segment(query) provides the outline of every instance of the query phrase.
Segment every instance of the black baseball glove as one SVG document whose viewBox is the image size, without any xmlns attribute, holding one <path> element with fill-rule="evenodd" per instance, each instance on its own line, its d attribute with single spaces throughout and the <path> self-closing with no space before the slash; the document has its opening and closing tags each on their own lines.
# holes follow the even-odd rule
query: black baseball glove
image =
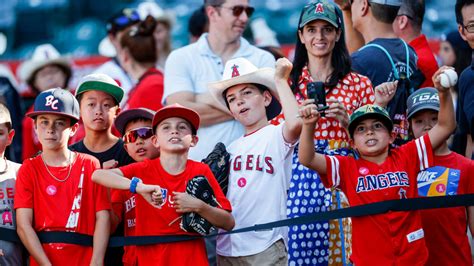
<svg viewBox="0 0 474 266">
<path fill-rule="evenodd" d="M 213 150 L 206 158 L 201 161 L 207 164 L 211 170 L 219 184 L 225 196 L 227 194 L 228 182 L 230 167 L 230 154 L 226 151 L 226 147 L 223 143 L 219 142 L 215 146 Z"/>
<path fill-rule="evenodd" d="M 186 192 L 192 196 L 199 199 L 208 204 L 214 207 L 219 205 L 215 197 L 214 192 L 206 177 L 202 176 L 196 176 L 189 180 L 186 187 Z M 180 225 L 183 230 L 189 232 L 194 232 L 198 233 L 202 235 L 208 235 L 213 227 L 214 226 L 198 214 L 193 212 L 189 212 L 182 215 L 182 219 Z"/>
</svg>

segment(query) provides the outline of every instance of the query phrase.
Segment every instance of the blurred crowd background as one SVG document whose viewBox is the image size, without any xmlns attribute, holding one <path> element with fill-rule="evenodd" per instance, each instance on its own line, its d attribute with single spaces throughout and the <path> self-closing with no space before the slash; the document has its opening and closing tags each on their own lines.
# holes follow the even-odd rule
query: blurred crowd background
<svg viewBox="0 0 474 266">
<path fill-rule="evenodd" d="M 142 0 L 2 0 L 0 6 L 0 31 L 4 36 L 0 37 L 0 43 L 6 38 L 6 45 L 0 60 L 24 60 L 30 58 L 37 44 L 50 43 L 62 54 L 67 54 L 74 58 L 79 58 L 97 55 L 99 43 L 106 34 L 105 22 L 108 18 L 123 8 L 128 7 L 137 7 Z M 282 45 L 295 43 L 295 34 L 298 17 L 300 10 L 310 0 L 254 0 L 250 2 L 257 9 L 251 19 L 264 18 L 269 26 L 276 34 L 278 40 Z M 456 28 L 454 9 L 455 1 L 437 0 L 427 0 L 423 29 L 424 34 L 433 41 L 441 39 L 443 34 Z M 156 0 L 157 4 L 174 17 L 175 22 L 172 29 L 172 45 L 174 49 L 189 43 L 187 23 L 193 11 L 203 4 L 203 0 Z M 252 41 L 252 34 L 249 27 L 243 36 Z"/>
</svg>

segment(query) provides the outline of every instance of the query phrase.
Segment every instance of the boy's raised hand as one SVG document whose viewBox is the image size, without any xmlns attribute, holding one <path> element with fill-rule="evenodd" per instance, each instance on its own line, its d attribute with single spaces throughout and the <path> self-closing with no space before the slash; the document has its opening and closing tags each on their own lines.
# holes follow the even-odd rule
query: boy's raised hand
<svg viewBox="0 0 474 266">
<path fill-rule="evenodd" d="M 162 193 L 161 191 L 161 187 L 157 185 L 149 185 L 141 183 L 138 183 L 136 188 L 136 192 L 141 195 L 144 199 L 154 207 L 156 208 L 160 208 L 163 203 Z"/>
<path fill-rule="evenodd" d="M 282 57 L 284 58 L 280 58 L 276 61 L 275 70 L 275 79 L 278 80 L 282 80 L 286 82 L 287 82 L 290 74 L 293 67 L 292 63 L 286 58 Z"/>
<path fill-rule="evenodd" d="M 302 120 L 304 125 L 313 125 L 319 120 L 320 116 L 319 112 L 317 111 L 317 107 L 314 103 L 314 99 L 306 99 L 302 104 L 299 109 L 298 114 L 298 118 L 299 116 Z"/>
<path fill-rule="evenodd" d="M 434 86 L 438 91 L 439 92 L 445 92 L 449 91 L 450 88 L 446 88 L 441 85 L 441 81 L 440 74 L 442 74 L 445 70 L 450 69 L 454 69 L 453 67 L 443 66 L 442 66 L 435 72 L 432 78 L 433 84 L 434 82 Z"/>
<path fill-rule="evenodd" d="M 398 80 L 394 81 L 381 83 L 381 84 L 375 87 L 375 104 L 382 107 L 386 107 L 388 104 L 393 98 L 396 92 L 398 84 Z"/>
<path fill-rule="evenodd" d="M 190 195 L 190 194 L 182 192 L 173 192 L 173 201 L 174 207 L 178 213 L 183 213 L 192 212 L 199 213 L 205 203 L 201 200 Z"/>
</svg>

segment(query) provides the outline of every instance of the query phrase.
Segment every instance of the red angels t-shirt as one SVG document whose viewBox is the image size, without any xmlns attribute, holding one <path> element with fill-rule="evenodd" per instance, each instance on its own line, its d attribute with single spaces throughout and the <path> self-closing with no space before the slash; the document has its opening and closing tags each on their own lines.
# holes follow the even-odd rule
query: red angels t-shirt
<svg viewBox="0 0 474 266">
<path fill-rule="evenodd" d="M 111 209 L 106 188 L 92 182 L 91 175 L 95 169 L 100 168 L 99 161 L 95 158 L 85 154 L 77 153 L 68 179 L 62 182 L 55 180 L 51 174 L 60 179 L 64 179 L 68 175 L 69 167 L 56 167 L 48 166 L 49 174 L 40 156 L 25 160 L 19 171 L 17 178 L 14 208 L 26 208 L 33 209 L 33 227 L 36 232 L 45 231 L 70 231 L 90 235 L 94 234 L 96 218 L 96 212 Z M 92 247 L 86 247 L 72 244 L 56 243 L 54 244 L 42 244 L 44 251 L 53 265 L 89 265 L 92 254 Z M 31 265 L 38 265 L 31 256 Z M 82 175 L 82 189 L 80 187 Z"/>
<path fill-rule="evenodd" d="M 358 159 L 348 156 L 326 156 L 327 175 L 321 175 L 321 180 L 326 187 L 339 187 L 346 195 L 351 206 L 355 206 L 388 200 L 407 198 L 413 198 L 418 196 L 416 179 L 418 172 L 433 165 L 433 152 L 428 134 L 390 151 L 389 155 L 383 163 L 379 165 L 362 159 Z M 352 236 L 353 242 L 353 251 L 351 259 L 355 265 L 424 265 L 428 256 L 419 210 L 410 212 L 389 212 L 385 214 L 372 215 L 352 218 L 353 228 Z"/>
<path fill-rule="evenodd" d="M 113 189 L 111 192 L 112 209 L 121 222 L 123 219 L 124 227 L 124 236 L 134 236 L 135 234 L 136 212 L 135 214 L 136 199 L 136 195 L 126 190 L 119 190 Z M 125 265 L 137 265 L 136 250 L 136 246 L 124 246 L 124 250 L 123 261 Z"/>
<path fill-rule="evenodd" d="M 152 206 L 140 195 L 136 194 L 136 225 L 135 232 L 136 236 L 151 235 L 190 235 L 180 228 L 180 218 L 182 214 L 176 212 L 172 200 L 173 192 L 184 192 L 187 182 L 195 176 L 202 175 L 206 177 L 214 191 L 216 198 L 222 208 L 231 212 L 231 205 L 222 192 L 209 167 L 205 164 L 189 160 L 183 173 L 176 175 L 171 175 L 164 170 L 160 162 L 160 158 L 151 160 L 147 160 L 122 167 L 119 168 L 127 178 L 138 177 L 146 184 L 150 184 L 159 185 L 162 189 L 164 202 L 160 209 Z M 138 258 L 138 265 L 208 265 L 207 257 L 204 240 L 202 239 L 187 241 L 154 245 L 138 246 L 136 250 Z"/>
<path fill-rule="evenodd" d="M 467 216 L 465 207 L 454 207 L 449 208 L 421 210 L 421 214 L 425 236 L 429 254 L 427 265 L 437 266 L 452 265 L 472 265 L 472 259 L 469 241 L 466 233 L 467 227 Z M 452 195 L 469 194 L 474 193 L 474 180 L 471 180 L 474 169 L 474 161 L 471 160 L 454 152 L 447 155 L 434 157 L 434 166 L 425 170 L 418 175 L 418 187 L 421 185 L 430 185 L 440 179 L 447 179 L 448 185 L 453 184 L 452 179 L 459 179 L 456 193 L 448 193 Z"/>
</svg>

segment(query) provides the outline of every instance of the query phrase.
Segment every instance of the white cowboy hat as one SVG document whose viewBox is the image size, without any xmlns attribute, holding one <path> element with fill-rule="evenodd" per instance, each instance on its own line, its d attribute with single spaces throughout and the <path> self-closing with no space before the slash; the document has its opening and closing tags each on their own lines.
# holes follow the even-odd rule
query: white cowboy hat
<svg viewBox="0 0 474 266">
<path fill-rule="evenodd" d="M 39 69 L 47 65 L 55 64 L 60 65 L 66 68 L 71 68 L 70 61 L 66 58 L 61 56 L 59 52 L 50 44 L 43 44 L 36 47 L 31 58 L 20 65 L 18 71 L 18 75 L 20 79 L 24 81 L 28 81 L 35 72 Z"/>
<path fill-rule="evenodd" d="M 211 94 L 223 107 L 227 108 L 225 97 L 223 94 L 228 88 L 241 84 L 259 84 L 268 88 L 273 97 L 272 96 L 272 101 L 267 108 L 267 116 L 269 120 L 273 118 L 279 114 L 281 110 L 281 107 L 278 101 L 279 97 L 276 88 L 274 77 L 275 69 L 267 67 L 259 69 L 248 60 L 244 58 L 236 58 L 228 61 L 227 62 L 224 69 L 222 80 L 217 82 L 212 82 L 207 85 Z"/>
</svg>

